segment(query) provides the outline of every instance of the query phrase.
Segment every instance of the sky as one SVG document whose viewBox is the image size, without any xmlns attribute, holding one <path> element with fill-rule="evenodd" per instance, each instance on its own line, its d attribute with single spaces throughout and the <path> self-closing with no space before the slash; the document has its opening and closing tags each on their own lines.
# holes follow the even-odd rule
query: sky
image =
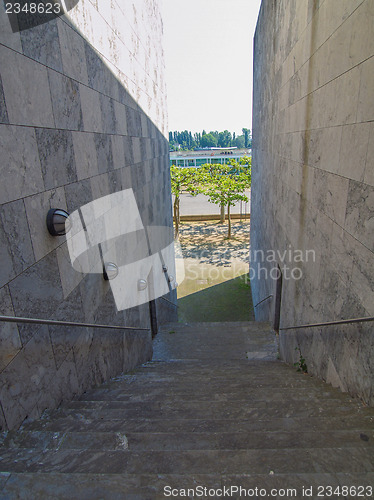
<svg viewBox="0 0 374 500">
<path fill-rule="evenodd" d="M 169 125 L 169 131 L 180 130 L 188 130 L 194 132 L 217 130 L 222 131 L 226 129 L 239 135 L 243 127 L 252 129 L 252 68 L 253 38 L 261 0 L 163 0 L 164 48 L 165 54 Z"/>
</svg>

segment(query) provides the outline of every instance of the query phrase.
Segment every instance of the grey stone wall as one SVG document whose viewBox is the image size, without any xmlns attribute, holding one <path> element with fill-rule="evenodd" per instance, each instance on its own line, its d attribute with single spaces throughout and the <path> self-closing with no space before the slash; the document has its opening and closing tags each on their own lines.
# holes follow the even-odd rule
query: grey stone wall
<svg viewBox="0 0 374 500">
<path fill-rule="evenodd" d="M 252 176 L 251 238 L 252 282 L 254 304 L 275 291 L 275 281 L 265 273 L 278 264 L 283 272 L 281 327 L 369 316 L 374 316 L 374 165 L 373 161 L 374 127 L 374 39 L 373 35 L 374 3 L 370 0 L 281 0 L 277 1 L 263 0 L 255 36 L 254 63 L 253 171 Z M 297 362 L 299 346 L 310 373 L 361 397 L 368 403 L 374 404 L 374 367 L 373 322 L 357 325 L 280 332 L 281 357 L 290 363 Z M 255 308 L 258 320 L 272 319 L 274 312 L 274 297 Z M 262 262 L 262 275 L 259 280 L 255 251 L 262 250 L 268 261 Z M 295 276 L 301 279 L 285 279 L 286 267 L 299 269 Z M 313 250 L 316 258 L 306 261 L 306 250 Z M 273 261 L 269 250 L 281 252 Z M 300 263 L 295 256 L 295 250 L 301 250 Z M 282 263 L 284 250 L 288 254 Z"/>
<path fill-rule="evenodd" d="M 75 271 L 70 262 L 65 237 L 51 237 L 47 231 L 45 218 L 49 208 L 61 208 L 71 212 L 94 199 L 128 188 L 133 188 L 144 225 L 172 225 L 168 153 L 165 86 L 163 81 L 162 24 L 157 0 L 120 2 L 103 2 L 80 0 L 79 4 L 67 15 L 31 29 L 13 33 L 4 9 L 0 9 L 0 132 L 1 139 L 0 238 L 0 314 L 51 319 L 150 328 L 149 304 L 117 312 L 109 284 L 98 274 L 85 275 Z M 150 359 L 152 355 L 151 332 L 138 330 L 131 331 L 0 323 L 0 424 L 3 429 L 17 427 L 24 419 L 39 416 L 44 409 L 53 407 L 94 385 Z M 158 298 L 156 304 L 160 319 L 169 320 L 175 316 L 175 308 Z"/>
</svg>

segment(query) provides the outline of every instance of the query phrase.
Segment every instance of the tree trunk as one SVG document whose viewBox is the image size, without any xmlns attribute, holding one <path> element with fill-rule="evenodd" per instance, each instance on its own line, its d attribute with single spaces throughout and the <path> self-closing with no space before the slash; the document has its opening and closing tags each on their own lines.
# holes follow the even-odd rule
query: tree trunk
<svg viewBox="0 0 374 500">
<path fill-rule="evenodd" d="M 223 202 L 220 206 L 220 223 L 224 223 L 225 221 L 225 206 Z"/>
<path fill-rule="evenodd" d="M 174 213 L 175 231 L 175 237 L 177 237 L 179 233 L 180 214 L 179 209 L 180 202 L 180 198 L 176 196 L 175 198 L 174 205 Z"/>
<path fill-rule="evenodd" d="M 228 215 L 228 239 L 232 238 L 231 237 L 231 225 L 230 208 L 230 204 L 228 204 L 227 217 Z"/>
</svg>

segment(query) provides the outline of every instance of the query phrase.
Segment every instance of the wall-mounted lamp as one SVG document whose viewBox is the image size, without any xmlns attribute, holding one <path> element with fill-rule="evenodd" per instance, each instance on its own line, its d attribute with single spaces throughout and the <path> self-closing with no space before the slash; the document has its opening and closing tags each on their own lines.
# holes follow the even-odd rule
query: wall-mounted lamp
<svg viewBox="0 0 374 500">
<path fill-rule="evenodd" d="M 103 276 L 104 280 L 109 281 L 107 280 L 112 280 L 118 276 L 119 270 L 117 265 L 111 262 L 108 262 L 104 264 L 103 269 Z"/>
<path fill-rule="evenodd" d="M 66 234 L 71 229 L 72 225 L 69 215 L 65 210 L 52 208 L 48 211 L 47 216 L 46 222 L 47 224 L 47 228 L 49 232 L 52 236 L 61 236 Z"/>
<path fill-rule="evenodd" d="M 148 285 L 147 281 L 143 279 L 139 279 L 138 282 L 138 290 L 141 291 L 145 290 L 146 289 Z"/>
</svg>

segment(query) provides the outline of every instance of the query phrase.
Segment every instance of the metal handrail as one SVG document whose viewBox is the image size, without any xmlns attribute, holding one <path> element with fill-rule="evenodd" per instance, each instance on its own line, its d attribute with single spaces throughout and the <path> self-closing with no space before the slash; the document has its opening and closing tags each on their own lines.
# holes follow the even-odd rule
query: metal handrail
<svg viewBox="0 0 374 500">
<path fill-rule="evenodd" d="M 179 306 L 168 299 L 164 297 L 161 297 L 161 299 L 165 301 L 178 308 Z"/>
<path fill-rule="evenodd" d="M 49 320 L 37 318 L 29 318 L 10 316 L 6 316 L 0 315 L 0 321 L 5 322 L 36 324 L 56 325 L 65 326 L 97 328 L 110 329 L 133 330 L 150 331 L 150 328 L 131 327 L 111 325 L 106 325 L 87 323 L 70 322 L 64 321 L 53 320 Z"/>
<path fill-rule="evenodd" d="M 363 322 L 367 322 L 374 321 L 374 317 L 364 317 L 362 318 L 356 318 L 345 320 L 340 320 L 329 322 L 318 323 L 301 325 L 288 327 L 280 327 L 279 330 L 283 330 L 283 331 L 295 329 L 310 328 L 335 325 L 347 324 Z"/>
<path fill-rule="evenodd" d="M 256 307 L 270 298 L 274 297 L 272 296 L 274 295 L 271 295 L 267 296 L 267 297 L 263 299 L 254 306 L 255 309 Z"/>
</svg>

